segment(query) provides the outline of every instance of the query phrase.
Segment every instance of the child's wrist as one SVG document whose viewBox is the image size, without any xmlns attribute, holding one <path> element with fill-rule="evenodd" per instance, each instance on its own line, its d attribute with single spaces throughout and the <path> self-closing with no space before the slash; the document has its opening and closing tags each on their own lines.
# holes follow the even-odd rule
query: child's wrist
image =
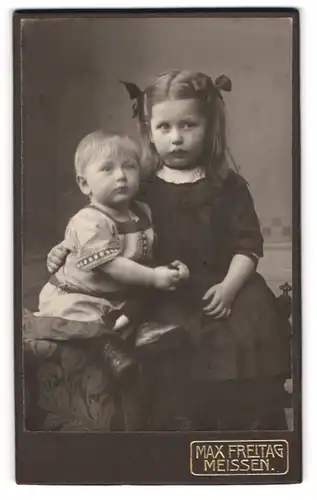
<svg viewBox="0 0 317 500">
<path fill-rule="evenodd" d="M 157 284 L 158 278 L 157 273 L 155 268 L 151 268 L 153 269 L 149 269 L 148 278 L 147 286 L 152 287 L 157 288 Z"/>
<path fill-rule="evenodd" d="M 160 283 L 160 275 L 157 268 L 153 268 L 155 269 L 152 269 L 152 279 L 151 286 L 153 286 L 155 288 L 159 289 L 161 288 Z"/>
<path fill-rule="evenodd" d="M 157 289 L 165 289 L 167 285 L 166 284 L 166 278 L 163 272 L 163 276 L 162 273 L 163 269 L 164 271 L 164 267 L 165 266 L 161 267 L 160 266 L 153 269 L 153 277 L 152 286 Z"/>
<path fill-rule="evenodd" d="M 238 283 L 236 283 L 231 280 L 227 278 L 223 278 L 225 279 L 221 282 L 225 290 L 225 292 L 229 297 L 232 301 L 233 300 L 239 291 L 242 285 Z"/>
</svg>

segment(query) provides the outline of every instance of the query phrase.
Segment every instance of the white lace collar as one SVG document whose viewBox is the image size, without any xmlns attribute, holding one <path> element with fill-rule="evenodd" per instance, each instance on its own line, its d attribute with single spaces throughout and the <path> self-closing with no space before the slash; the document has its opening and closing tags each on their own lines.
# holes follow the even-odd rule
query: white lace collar
<svg viewBox="0 0 317 500">
<path fill-rule="evenodd" d="M 164 165 L 157 173 L 157 177 L 158 177 L 166 182 L 176 184 L 194 183 L 206 177 L 205 170 L 201 167 L 197 167 L 193 169 L 189 170 L 179 170 L 170 168 Z"/>
</svg>

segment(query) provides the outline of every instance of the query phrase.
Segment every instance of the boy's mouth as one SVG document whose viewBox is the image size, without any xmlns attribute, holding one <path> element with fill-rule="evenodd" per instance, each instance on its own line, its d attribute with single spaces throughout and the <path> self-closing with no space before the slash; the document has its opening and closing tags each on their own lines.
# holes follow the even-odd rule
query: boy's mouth
<svg viewBox="0 0 317 500">
<path fill-rule="evenodd" d="M 117 187 L 114 191 L 116 193 L 125 193 L 129 190 L 128 186 L 121 186 Z"/>
</svg>

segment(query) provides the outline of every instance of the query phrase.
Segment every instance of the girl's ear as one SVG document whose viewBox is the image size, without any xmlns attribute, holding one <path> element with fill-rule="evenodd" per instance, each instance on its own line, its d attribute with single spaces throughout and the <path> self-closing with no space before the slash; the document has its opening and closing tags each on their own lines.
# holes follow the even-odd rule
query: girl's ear
<svg viewBox="0 0 317 500">
<path fill-rule="evenodd" d="M 139 123 L 139 129 L 142 135 L 142 136 L 146 136 L 149 142 L 153 143 L 152 132 L 151 128 L 151 124 L 148 122 L 141 122 L 143 123 Z"/>
<path fill-rule="evenodd" d="M 76 181 L 82 193 L 87 196 L 90 196 L 91 192 L 90 188 L 87 183 L 86 178 L 81 175 L 77 175 L 76 177 Z"/>
<path fill-rule="evenodd" d="M 150 124 L 148 126 L 148 135 L 149 141 L 153 144 L 154 144 L 153 140 L 152 131 Z"/>
</svg>

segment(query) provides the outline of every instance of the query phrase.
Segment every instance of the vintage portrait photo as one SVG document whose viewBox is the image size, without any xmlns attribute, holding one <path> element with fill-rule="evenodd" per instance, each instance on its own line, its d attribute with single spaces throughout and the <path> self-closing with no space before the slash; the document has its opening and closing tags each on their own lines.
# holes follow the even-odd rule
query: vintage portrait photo
<svg viewBox="0 0 317 500">
<path fill-rule="evenodd" d="M 296 431 L 296 379 L 299 373 L 300 343 L 299 318 L 292 299 L 299 296 L 299 278 L 294 267 L 299 258 L 298 215 L 299 196 L 293 183 L 299 171 L 294 104 L 294 13 L 274 15 L 221 15 L 186 13 L 91 13 L 20 14 L 16 27 L 16 124 L 20 155 L 16 160 L 20 196 L 21 272 L 20 290 L 21 336 L 17 338 L 21 426 L 24 433 L 92 434 L 133 433 L 176 433 L 211 432 L 226 440 L 228 433 L 248 432 L 243 439 L 261 438 L 270 432 L 281 438 L 271 453 L 264 444 L 255 444 L 256 464 L 238 447 L 227 464 L 226 472 L 286 474 L 289 466 L 275 465 L 289 447 L 280 442 L 287 432 Z M 221 473 L 222 464 L 206 461 L 204 471 Z M 196 458 L 208 453 L 208 448 L 195 448 Z"/>
</svg>

